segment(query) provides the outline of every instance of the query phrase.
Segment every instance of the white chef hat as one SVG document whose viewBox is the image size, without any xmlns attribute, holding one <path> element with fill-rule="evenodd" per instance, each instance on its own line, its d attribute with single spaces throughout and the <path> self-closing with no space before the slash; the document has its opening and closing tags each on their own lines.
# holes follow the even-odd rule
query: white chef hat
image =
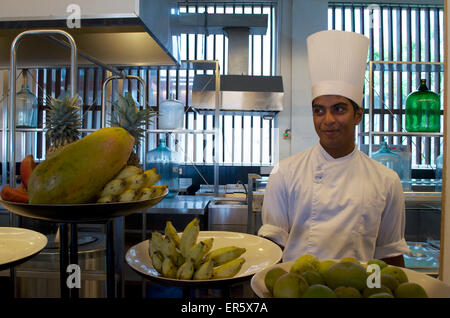
<svg viewBox="0 0 450 318">
<path fill-rule="evenodd" d="M 361 106 L 363 98 L 364 79 L 366 67 L 369 42 L 368 38 L 362 34 L 351 32 L 332 30 L 322 31 L 310 35 L 307 39 L 308 58 L 312 91 L 312 99 L 322 95 L 338 95 L 346 97 L 354 101 L 357 105 Z"/>
</svg>

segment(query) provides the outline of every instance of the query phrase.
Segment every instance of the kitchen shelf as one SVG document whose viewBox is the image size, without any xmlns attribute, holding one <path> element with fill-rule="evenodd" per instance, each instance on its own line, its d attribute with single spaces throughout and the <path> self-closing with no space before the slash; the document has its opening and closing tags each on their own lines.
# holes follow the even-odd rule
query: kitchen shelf
<svg viewBox="0 0 450 318">
<path fill-rule="evenodd" d="M 391 71 L 414 72 L 444 72 L 444 64 L 440 62 L 416 62 L 410 61 L 412 62 L 404 61 L 370 61 L 373 71 Z"/>
<path fill-rule="evenodd" d="M 15 132 L 45 132 L 45 128 L 17 128 L 16 127 Z M 82 133 L 89 132 L 93 132 L 99 129 L 90 129 L 80 128 L 82 129 L 77 129 Z M 9 128 L 5 130 L 8 132 L 11 130 Z"/>
<path fill-rule="evenodd" d="M 404 192 L 405 197 L 410 201 L 420 202 L 431 203 L 441 202 L 441 192 L 415 192 L 407 191 L 409 192 Z"/>
<path fill-rule="evenodd" d="M 360 135 L 358 136 L 370 136 L 368 135 L 377 136 L 407 136 L 428 137 L 443 137 L 443 133 L 423 132 L 370 132 L 363 132 L 358 134 Z"/>
<path fill-rule="evenodd" d="M 217 132 L 214 130 L 201 130 L 183 129 L 155 129 L 151 130 L 147 130 L 148 133 L 164 133 L 183 134 L 214 134 Z"/>
<path fill-rule="evenodd" d="M 145 131 L 148 133 L 163 133 L 184 134 L 214 134 L 217 132 L 214 130 L 203 130 L 183 129 L 149 129 Z M 15 132 L 45 132 L 45 128 L 17 128 L 16 127 Z M 89 132 L 93 132 L 97 130 L 99 130 L 94 128 L 90 129 L 87 129 L 83 128 L 78 130 L 82 133 Z M 5 131 L 10 132 L 10 128 Z"/>
<path fill-rule="evenodd" d="M 438 62 L 432 62 L 386 61 L 369 61 L 369 131 L 358 133 L 359 136 L 369 136 L 369 143 L 368 152 L 369 158 L 372 154 L 373 136 L 395 136 L 418 137 L 443 137 L 443 133 L 419 132 L 377 132 L 373 130 L 374 88 L 374 71 L 391 71 L 414 72 L 444 72 L 444 63 Z"/>
</svg>

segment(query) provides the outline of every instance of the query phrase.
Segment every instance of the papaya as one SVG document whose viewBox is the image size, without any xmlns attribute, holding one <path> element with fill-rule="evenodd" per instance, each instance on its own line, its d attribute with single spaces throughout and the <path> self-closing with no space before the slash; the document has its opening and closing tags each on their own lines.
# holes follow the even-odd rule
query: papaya
<svg viewBox="0 0 450 318">
<path fill-rule="evenodd" d="M 59 152 L 38 165 L 31 174 L 28 185 L 29 204 L 75 204 L 95 202 L 97 194 L 101 191 L 105 184 L 118 174 L 126 164 L 134 145 L 134 138 L 125 129 L 118 127 L 105 127 L 63 147 Z"/>
<path fill-rule="evenodd" d="M 28 182 L 32 172 L 35 168 L 36 167 L 36 163 L 34 160 L 33 155 L 29 154 L 25 156 L 20 165 L 20 178 L 23 185 L 26 190 L 28 187 Z"/>
</svg>

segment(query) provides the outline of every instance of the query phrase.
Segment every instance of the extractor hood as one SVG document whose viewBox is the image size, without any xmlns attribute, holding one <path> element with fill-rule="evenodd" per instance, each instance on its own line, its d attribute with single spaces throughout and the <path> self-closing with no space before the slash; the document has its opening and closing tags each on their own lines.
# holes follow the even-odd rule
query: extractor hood
<svg viewBox="0 0 450 318">
<path fill-rule="evenodd" d="M 118 1 L 102 0 L 44 0 L 40 1 L 18 0 L 1 0 L 0 5 L 0 68 L 8 68 L 9 64 L 11 43 L 20 32 L 32 29 L 60 29 L 66 31 L 72 35 L 80 53 L 109 65 L 149 66 L 154 65 L 177 65 L 179 61 L 179 52 L 172 45 L 172 35 L 170 30 L 169 17 L 171 9 L 171 1 L 161 0 L 122 0 Z M 17 66 L 30 68 L 35 67 L 64 67 L 70 65 L 70 51 L 63 47 L 58 41 L 65 41 L 63 37 L 54 36 L 53 41 L 43 36 L 30 36 L 22 40 L 17 52 Z M 91 60 L 80 55 L 78 59 L 78 65 L 92 65 Z M 67 23 L 71 18 L 81 17 L 79 28 Z"/>
<path fill-rule="evenodd" d="M 267 28 L 267 14 L 254 15 L 244 14 L 239 15 L 233 14 L 212 14 L 204 13 L 200 14 L 188 13 L 171 17 L 175 33 L 180 30 L 188 29 L 195 33 L 216 34 L 225 34 L 228 38 L 228 64 L 227 75 L 220 75 L 221 111 L 250 112 L 280 112 L 283 108 L 283 85 L 281 76 L 254 76 L 248 75 L 249 63 L 249 35 L 265 35 Z M 215 75 L 195 75 L 193 80 L 192 101 L 192 107 L 201 110 L 211 110 L 215 108 Z"/>
<path fill-rule="evenodd" d="M 281 76 L 260 76 L 238 75 L 220 75 L 221 96 L 222 102 L 221 110 L 243 112 L 253 111 L 258 112 L 280 112 L 283 108 L 283 85 Z M 192 90 L 192 107 L 198 109 L 211 110 L 215 108 L 215 81 L 213 75 L 195 75 Z"/>
</svg>

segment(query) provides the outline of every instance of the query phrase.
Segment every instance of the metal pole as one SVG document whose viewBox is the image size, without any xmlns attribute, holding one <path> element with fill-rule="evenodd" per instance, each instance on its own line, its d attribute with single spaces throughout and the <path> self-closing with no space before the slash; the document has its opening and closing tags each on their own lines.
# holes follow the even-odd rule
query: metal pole
<svg viewBox="0 0 450 318">
<path fill-rule="evenodd" d="M 9 143 L 9 147 L 6 147 L 7 152 L 9 148 L 9 185 L 14 188 L 16 187 L 16 170 L 15 147 L 16 111 L 15 107 L 16 101 L 16 54 L 17 48 L 23 38 L 28 35 L 49 34 L 59 34 L 65 36 L 69 41 L 71 48 L 71 94 L 73 97 L 76 93 L 77 83 L 77 51 L 76 44 L 72 36 L 68 33 L 62 30 L 52 29 L 39 29 L 37 30 L 28 30 L 21 33 L 16 36 L 11 44 L 10 55 L 10 103 L 9 124 L 10 128 Z M 61 295 L 64 299 L 68 296 L 66 293 L 68 289 L 64 288 L 66 282 L 63 275 L 63 270 L 65 272 L 62 267 L 65 265 L 64 259 L 66 259 L 63 248 L 60 248 L 60 272 L 62 276 L 60 277 L 61 291 Z M 12 226 L 15 226 L 15 217 L 10 213 L 10 222 Z M 15 274 L 12 268 L 10 273 L 13 286 L 14 286 L 14 282 Z M 64 236 L 62 232 L 60 236 Z M 62 229 L 65 226 L 61 226 Z"/>
<path fill-rule="evenodd" d="M 69 289 L 67 285 L 67 278 L 68 276 L 66 271 L 68 264 L 68 227 L 67 223 L 61 223 L 59 227 L 60 231 L 60 294 L 61 298 L 65 299 L 69 299 Z"/>
<path fill-rule="evenodd" d="M 144 89 L 143 90 L 144 109 L 146 106 L 147 108 L 147 93 L 145 87 L 146 87 L 146 83 L 141 77 L 133 75 L 129 75 L 121 76 L 114 75 L 105 79 L 102 86 L 102 107 L 101 111 L 102 111 L 101 125 L 102 127 L 106 127 L 106 89 L 107 85 L 111 80 L 118 79 L 135 79 L 139 81 L 142 85 Z M 145 169 L 145 164 L 144 167 Z"/>
<path fill-rule="evenodd" d="M 107 298 L 116 298 L 115 273 L 115 265 L 114 242 L 114 221 L 110 219 L 107 223 L 106 244 L 106 250 L 107 256 L 106 254 L 107 280 L 106 278 L 107 284 Z"/>
<path fill-rule="evenodd" d="M 78 240 L 77 223 L 71 223 L 70 226 L 70 264 L 77 264 L 78 266 Z M 79 296 L 79 292 L 78 288 L 72 288 L 71 291 L 71 298 L 78 298 Z"/>
<path fill-rule="evenodd" d="M 373 63 L 371 60 L 369 63 L 369 135 L 369 143 L 368 156 L 371 157 L 372 153 L 372 133 L 373 125 L 372 120 L 373 114 L 373 110 L 374 104 L 373 106 L 374 99 L 373 101 L 374 96 L 373 89 L 374 91 L 373 82 Z"/>
<path fill-rule="evenodd" d="M 221 107 L 220 76 L 219 62 L 215 60 L 215 120 L 214 127 L 215 133 L 215 143 L 214 148 L 215 146 L 214 159 L 214 188 L 215 196 L 219 196 L 219 152 L 220 142 L 219 135 L 221 130 L 220 127 L 220 111 Z"/>
<path fill-rule="evenodd" d="M 124 232 L 123 220 L 117 220 L 115 221 L 109 221 L 107 225 L 107 292 L 108 298 L 115 297 L 116 295 L 115 281 L 116 265 L 114 258 L 114 245 L 123 250 L 123 230 Z M 148 103 L 147 99 L 146 82 L 141 77 L 133 75 L 122 75 L 124 76 L 113 75 L 105 79 L 102 86 L 101 126 L 102 127 L 106 127 L 106 87 L 109 82 L 115 79 L 119 80 L 132 79 L 136 80 L 141 83 L 143 91 L 143 108 L 146 108 Z M 117 261 L 117 269 L 119 276 L 120 286 L 119 294 L 124 295 L 123 286 L 123 279 L 122 266 L 121 262 Z M 144 209 L 142 213 L 142 239 L 145 240 L 146 236 L 146 213 Z M 121 234 L 120 239 L 117 235 L 115 244 L 113 230 L 115 222 L 116 224 L 121 227 Z M 146 143 L 144 139 L 144 144 L 142 145 L 144 154 L 143 163 L 144 170 L 146 170 L 146 162 L 145 158 L 146 150 Z"/>
<path fill-rule="evenodd" d="M 9 150 L 9 157 L 10 167 L 9 171 L 10 175 L 10 181 L 9 183 L 11 187 L 16 187 L 15 172 L 15 130 L 16 116 L 15 112 L 16 96 L 16 50 L 23 37 L 28 35 L 49 34 L 59 34 L 65 36 L 69 41 L 71 48 L 71 94 L 73 97 L 76 93 L 77 79 L 77 50 L 75 42 L 72 36 L 63 30 L 51 29 L 46 30 L 40 29 L 38 30 L 28 30 L 23 32 L 16 36 L 11 45 L 10 56 L 10 112 L 9 117 L 10 127 Z"/>
</svg>

